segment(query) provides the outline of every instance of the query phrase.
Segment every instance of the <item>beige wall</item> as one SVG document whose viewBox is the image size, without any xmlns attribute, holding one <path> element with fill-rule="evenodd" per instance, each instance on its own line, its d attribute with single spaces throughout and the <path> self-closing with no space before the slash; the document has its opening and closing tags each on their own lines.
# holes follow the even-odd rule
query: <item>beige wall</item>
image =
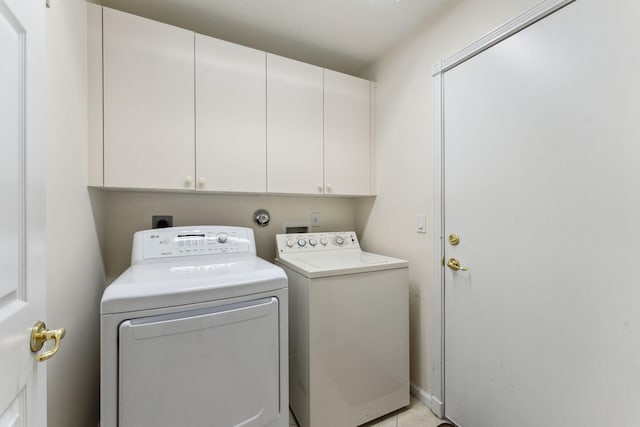
<svg viewBox="0 0 640 427">
<path fill-rule="evenodd" d="M 151 228 L 151 215 L 174 215 L 174 226 L 189 225 L 228 225 L 252 227 L 255 233 L 258 256 L 271 261 L 275 256 L 275 235 L 282 232 L 282 223 L 301 222 L 310 222 L 311 212 L 320 212 L 320 227 L 314 227 L 312 231 L 341 231 L 354 229 L 354 200 L 345 198 L 299 197 L 295 196 L 233 195 L 189 194 L 142 192 L 106 192 L 106 213 L 108 234 L 106 240 L 106 263 L 109 280 L 113 279 L 130 265 L 132 236 L 134 232 Z M 255 226 L 252 221 L 252 213 L 259 208 L 267 209 L 271 215 L 271 223 L 265 228 Z"/>
<path fill-rule="evenodd" d="M 47 121 L 47 209 L 47 315 L 45 321 L 49 327 L 67 327 L 67 334 L 57 355 L 47 362 L 48 398 L 48 427 L 96 427 L 99 419 L 99 301 L 104 287 L 104 274 L 97 233 L 93 213 L 103 211 L 104 196 L 98 192 L 90 193 L 86 186 L 87 131 L 86 14 L 85 0 L 52 1 L 52 7 L 46 11 L 47 63 L 47 99 L 46 103 Z"/>
<path fill-rule="evenodd" d="M 453 0 L 431 20 L 424 23 L 422 28 L 378 61 L 365 73 L 365 77 L 377 82 L 376 132 L 377 136 L 378 196 L 375 200 L 360 200 L 356 202 L 356 227 L 365 249 L 407 259 L 410 263 L 411 379 L 413 384 L 428 393 L 433 390 L 432 355 L 432 321 L 431 317 L 433 276 L 433 170 L 434 98 L 431 71 L 432 65 L 470 44 L 481 36 L 538 3 L 538 0 L 512 0 L 468 1 Z M 416 234 L 415 215 L 419 213 L 426 213 L 428 220 L 427 234 Z"/>
</svg>

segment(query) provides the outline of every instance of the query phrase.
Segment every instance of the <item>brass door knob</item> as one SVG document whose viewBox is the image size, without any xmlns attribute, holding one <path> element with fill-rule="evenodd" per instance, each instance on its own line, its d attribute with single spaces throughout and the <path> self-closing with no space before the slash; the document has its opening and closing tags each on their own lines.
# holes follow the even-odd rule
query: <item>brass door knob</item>
<svg viewBox="0 0 640 427">
<path fill-rule="evenodd" d="M 458 260 L 454 258 L 450 258 L 447 263 L 447 265 L 451 270 L 456 271 L 467 271 L 467 268 L 461 266 L 459 260 Z"/>
<path fill-rule="evenodd" d="M 37 321 L 35 325 L 32 327 L 30 345 L 31 351 L 35 353 L 42 349 L 46 341 L 50 340 L 54 340 L 54 345 L 52 349 L 36 356 L 37 360 L 40 362 L 46 361 L 57 353 L 59 349 L 61 340 L 64 338 L 66 332 L 65 328 L 61 328 L 47 331 L 45 323 L 41 321 Z"/>
</svg>

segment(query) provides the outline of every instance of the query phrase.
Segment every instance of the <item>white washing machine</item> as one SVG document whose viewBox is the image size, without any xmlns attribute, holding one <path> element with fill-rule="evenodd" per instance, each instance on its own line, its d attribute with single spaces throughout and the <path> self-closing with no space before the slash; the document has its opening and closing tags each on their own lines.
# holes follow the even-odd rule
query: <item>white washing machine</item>
<svg viewBox="0 0 640 427">
<path fill-rule="evenodd" d="M 362 252 L 354 232 L 336 233 L 284 234 L 276 236 L 278 256 L 276 264 L 283 267 L 289 279 L 289 320 L 290 406 L 301 427 L 354 427 L 408 405 L 410 397 L 409 360 L 408 261 Z"/>
<path fill-rule="evenodd" d="M 135 232 L 133 244 L 132 266 L 105 290 L 101 303 L 101 427 L 119 427 L 288 426 L 287 295 L 287 277 L 282 269 L 257 257 L 253 231 L 247 228 L 212 226 L 167 228 Z"/>
</svg>

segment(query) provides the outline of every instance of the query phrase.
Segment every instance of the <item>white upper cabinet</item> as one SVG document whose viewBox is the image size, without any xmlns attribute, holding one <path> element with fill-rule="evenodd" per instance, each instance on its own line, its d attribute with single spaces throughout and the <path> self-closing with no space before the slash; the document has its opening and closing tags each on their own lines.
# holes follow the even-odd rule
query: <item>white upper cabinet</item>
<svg viewBox="0 0 640 427">
<path fill-rule="evenodd" d="M 195 43 L 196 78 L 196 190 L 242 192 L 266 192 L 266 53 L 213 38 L 196 34 Z"/>
<path fill-rule="evenodd" d="M 187 190 L 229 192 L 316 194 L 359 196 L 375 194 L 375 161 L 372 108 L 373 84 L 369 81 L 231 43 L 112 9 L 90 5 L 88 13 L 89 137 L 89 185 L 116 188 Z"/>
<path fill-rule="evenodd" d="M 118 187 L 172 189 L 195 189 L 194 96 L 194 33 L 186 30 L 110 9 L 104 7 L 103 16 L 104 102 L 104 183 L 105 187 Z"/>
<path fill-rule="evenodd" d="M 372 193 L 371 184 L 371 85 L 369 81 L 348 75 L 324 69 L 324 181 L 326 194 L 355 195 L 367 195 Z"/>
<path fill-rule="evenodd" d="M 267 53 L 267 188 L 269 192 L 282 193 L 323 194 L 323 69 L 318 67 Z"/>
</svg>

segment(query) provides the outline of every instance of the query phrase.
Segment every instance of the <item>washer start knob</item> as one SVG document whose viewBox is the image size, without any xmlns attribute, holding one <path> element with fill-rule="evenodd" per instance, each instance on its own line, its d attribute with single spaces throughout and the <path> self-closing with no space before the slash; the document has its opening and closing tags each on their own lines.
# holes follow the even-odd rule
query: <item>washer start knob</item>
<svg viewBox="0 0 640 427">
<path fill-rule="evenodd" d="M 217 236 L 217 241 L 222 244 L 226 243 L 228 241 L 228 237 L 229 237 L 227 233 L 219 233 Z"/>
<path fill-rule="evenodd" d="M 337 236 L 336 239 L 336 244 L 341 245 L 345 244 L 344 243 L 344 238 L 340 236 Z"/>
</svg>

